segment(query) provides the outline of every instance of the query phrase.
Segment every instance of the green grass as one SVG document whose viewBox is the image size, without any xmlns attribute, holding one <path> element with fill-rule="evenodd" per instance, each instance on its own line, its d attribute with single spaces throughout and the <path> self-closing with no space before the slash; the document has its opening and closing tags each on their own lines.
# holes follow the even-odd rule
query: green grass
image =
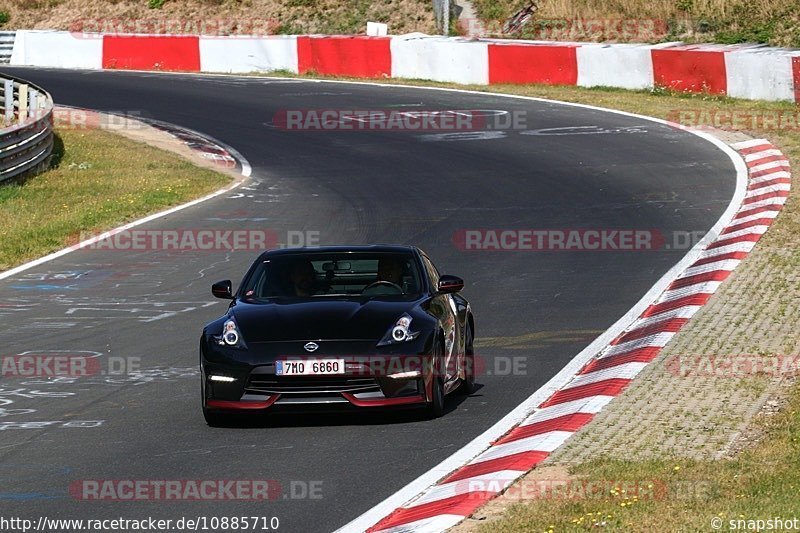
<svg viewBox="0 0 800 533">
<path fill-rule="evenodd" d="M 110 132 L 99 130 L 58 130 L 53 168 L 20 184 L 7 184 L 0 187 L 0 270 L 4 270 L 77 242 L 82 233 L 103 231 L 168 207 L 180 204 L 217 189 L 231 181 L 229 176 L 196 166 L 175 154 L 138 143 Z"/>
</svg>

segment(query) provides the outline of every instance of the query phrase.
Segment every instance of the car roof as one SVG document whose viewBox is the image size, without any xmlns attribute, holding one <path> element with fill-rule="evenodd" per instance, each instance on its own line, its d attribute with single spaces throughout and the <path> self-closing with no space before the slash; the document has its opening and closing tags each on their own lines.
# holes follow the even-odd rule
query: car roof
<svg viewBox="0 0 800 533">
<path fill-rule="evenodd" d="M 414 246 L 406 245 L 397 245 L 375 244 L 373 245 L 341 245 L 333 246 L 303 247 L 275 249 L 264 252 L 261 256 L 264 258 L 301 253 L 346 253 L 350 252 L 354 253 L 363 252 L 390 253 L 414 253 L 419 250 Z"/>
</svg>

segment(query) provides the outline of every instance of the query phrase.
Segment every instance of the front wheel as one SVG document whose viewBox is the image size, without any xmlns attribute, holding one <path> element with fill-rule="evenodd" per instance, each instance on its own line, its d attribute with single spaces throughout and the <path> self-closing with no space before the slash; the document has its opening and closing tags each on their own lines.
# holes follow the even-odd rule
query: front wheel
<svg viewBox="0 0 800 533">
<path fill-rule="evenodd" d="M 444 413 L 444 386 L 442 378 L 435 375 L 432 388 L 432 401 L 427 405 L 426 412 L 427 418 L 434 419 L 441 417 Z"/>
<path fill-rule="evenodd" d="M 433 359 L 433 379 L 431 400 L 426 407 L 426 412 L 427 418 L 432 419 L 441 417 L 444 413 L 445 396 L 444 387 L 444 377 L 441 372 L 444 349 L 441 342 L 437 342 L 434 350 Z"/>
<path fill-rule="evenodd" d="M 471 327 L 468 326 L 465 342 L 464 357 L 464 372 L 465 376 L 461 381 L 458 391 L 464 395 L 469 395 L 475 392 L 475 376 L 476 372 L 475 367 L 475 360 L 473 344 L 474 340 L 474 336 Z"/>
</svg>

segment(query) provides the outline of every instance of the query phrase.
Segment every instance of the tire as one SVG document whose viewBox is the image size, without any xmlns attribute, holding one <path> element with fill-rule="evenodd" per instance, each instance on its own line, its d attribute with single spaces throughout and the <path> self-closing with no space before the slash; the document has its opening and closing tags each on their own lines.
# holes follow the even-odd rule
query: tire
<svg viewBox="0 0 800 533">
<path fill-rule="evenodd" d="M 464 360 L 465 368 L 465 376 L 461 381 L 461 383 L 458 389 L 458 393 L 467 396 L 475 392 L 475 364 L 474 349 L 473 345 L 474 339 L 472 328 L 468 325 L 465 346 Z"/>
<path fill-rule="evenodd" d="M 437 342 L 434 352 L 435 365 L 432 390 L 432 400 L 427 405 L 425 411 L 427 419 L 435 419 L 441 417 L 444 413 L 445 396 L 444 389 L 444 381 L 439 368 L 439 361 L 443 353 L 443 349 L 441 342 Z"/>
<path fill-rule="evenodd" d="M 433 398 L 426 408 L 426 417 L 429 419 L 435 419 L 441 417 L 444 413 L 444 385 L 441 377 L 435 377 L 433 385 Z"/>
</svg>

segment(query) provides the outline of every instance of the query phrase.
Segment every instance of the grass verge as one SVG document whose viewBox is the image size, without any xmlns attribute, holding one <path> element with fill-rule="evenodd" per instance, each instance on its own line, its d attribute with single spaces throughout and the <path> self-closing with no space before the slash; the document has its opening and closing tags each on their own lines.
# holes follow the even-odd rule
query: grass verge
<svg viewBox="0 0 800 533">
<path fill-rule="evenodd" d="M 103 130 L 58 130 L 52 168 L 19 184 L 0 185 L 0 270 L 5 270 L 78 242 L 81 234 L 106 230 L 168 207 L 180 204 L 213 191 L 230 181 L 231 177 L 201 168 L 172 153 L 142 144 Z"/>
</svg>

